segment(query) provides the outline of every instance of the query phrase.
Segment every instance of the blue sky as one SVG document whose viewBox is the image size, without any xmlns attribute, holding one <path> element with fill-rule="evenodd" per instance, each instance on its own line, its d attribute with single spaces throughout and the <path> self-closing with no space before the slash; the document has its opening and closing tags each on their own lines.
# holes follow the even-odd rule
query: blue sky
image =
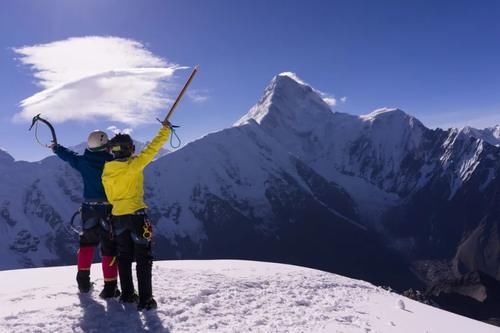
<svg viewBox="0 0 500 333">
<path fill-rule="evenodd" d="M 474 1 L 361 1 L 355 0 L 335 1 L 255 0 L 249 1 L 169 0 L 70 0 L 24 1 L 3 0 L 0 15 L 0 131 L 2 139 L 0 145 L 17 159 L 36 160 L 51 153 L 46 149 L 36 144 L 31 133 L 27 132 L 29 121 L 13 122 L 12 118 L 21 111 L 19 102 L 43 90 L 29 66 L 22 63 L 14 48 L 44 44 L 85 36 L 111 36 L 139 42 L 153 55 L 170 63 L 186 66 L 200 65 L 200 71 L 190 89 L 203 97 L 203 102 L 185 98 L 172 120 L 182 126 L 178 133 L 185 142 L 232 125 L 256 102 L 273 76 L 284 71 L 291 71 L 316 88 L 335 97 L 338 101 L 333 110 L 355 114 L 366 114 L 379 107 L 398 107 L 418 117 L 429 127 L 459 126 L 469 124 L 479 127 L 492 126 L 500 122 L 500 2 L 494 0 Z M 132 137 L 145 141 L 155 134 L 158 124 L 133 124 L 97 117 L 84 120 L 70 120 L 56 124 L 59 141 L 65 145 L 73 145 L 84 141 L 89 131 L 114 125 L 120 128 L 133 127 Z M 171 80 L 182 83 L 189 70 L 178 70 Z"/>
</svg>

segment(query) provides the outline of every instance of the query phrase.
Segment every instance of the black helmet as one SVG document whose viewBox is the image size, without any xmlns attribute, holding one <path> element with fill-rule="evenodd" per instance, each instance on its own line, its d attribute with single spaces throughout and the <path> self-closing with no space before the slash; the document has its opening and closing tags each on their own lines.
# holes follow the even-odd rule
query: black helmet
<svg viewBox="0 0 500 333">
<path fill-rule="evenodd" d="M 111 151 L 115 158 L 127 158 L 131 156 L 135 151 L 135 147 L 132 138 L 127 134 L 120 134 L 115 135 L 109 142 L 109 144 Z"/>
</svg>

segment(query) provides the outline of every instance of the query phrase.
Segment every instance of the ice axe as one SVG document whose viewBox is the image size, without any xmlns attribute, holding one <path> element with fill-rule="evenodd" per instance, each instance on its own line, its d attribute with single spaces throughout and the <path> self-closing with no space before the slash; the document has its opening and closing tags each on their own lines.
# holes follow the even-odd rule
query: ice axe
<svg viewBox="0 0 500 333">
<path fill-rule="evenodd" d="M 34 116 L 32 120 L 32 123 L 29 129 L 29 132 L 35 125 L 35 137 L 38 143 L 43 146 L 47 147 L 51 147 L 49 145 L 43 144 L 39 141 L 37 133 L 38 131 L 38 121 L 40 121 L 46 124 L 49 128 L 51 132 L 52 138 L 52 145 L 57 145 L 57 139 L 56 135 L 55 130 L 51 123 L 45 119 L 43 119 L 39 114 L 35 116 Z"/>
<path fill-rule="evenodd" d="M 163 123 L 170 120 L 171 116 L 172 116 L 174 111 L 181 99 L 197 72 L 200 65 L 196 65 L 190 75 L 176 99 L 170 109 L 168 113 L 164 119 Z"/>
</svg>

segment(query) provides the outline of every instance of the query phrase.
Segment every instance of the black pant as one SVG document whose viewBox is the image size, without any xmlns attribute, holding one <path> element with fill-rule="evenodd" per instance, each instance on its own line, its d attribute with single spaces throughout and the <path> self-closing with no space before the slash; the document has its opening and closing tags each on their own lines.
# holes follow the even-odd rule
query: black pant
<svg viewBox="0 0 500 333">
<path fill-rule="evenodd" d="M 108 204 L 91 204 L 83 203 L 81 207 L 82 231 L 80 238 L 80 247 L 87 246 L 97 246 L 100 242 L 101 246 L 101 256 L 116 256 L 117 252 L 116 245 L 111 232 L 110 218 L 112 206 Z"/>
<path fill-rule="evenodd" d="M 151 225 L 147 216 L 143 210 L 137 215 L 132 214 L 112 217 L 112 224 L 118 251 L 118 264 L 120 280 L 123 295 L 132 295 L 134 291 L 134 287 L 132 277 L 132 262 L 136 259 L 136 270 L 140 303 L 149 300 L 152 296 L 152 264 L 153 258 L 151 248 Z"/>
</svg>

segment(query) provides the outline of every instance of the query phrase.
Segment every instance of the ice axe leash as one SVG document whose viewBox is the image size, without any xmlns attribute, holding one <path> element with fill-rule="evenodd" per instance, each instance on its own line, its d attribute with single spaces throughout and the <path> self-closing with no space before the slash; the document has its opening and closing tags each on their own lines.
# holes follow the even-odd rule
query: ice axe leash
<svg viewBox="0 0 500 333">
<path fill-rule="evenodd" d="M 43 119 L 39 114 L 33 117 L 31 126 L 30 126 L 29 130 L 30 132 L 34 126 L 35 128 L 35 137 L 38 143 L 43 146 L 49 148 L 50 148 L 50 145 L 44 144 L 39 140 L 38 135 L 38 122 L 41 122 L 46 124 L 49 128 L 51 132 L 52 138 L 52 143 L 53 145 L 57 145 L 57 139 L 56 135 L 55 130 L 51 123 L 45 119 Z"/>
<path fill-rule="evenodd" d="M 157 118 L 157 120 L 163 124 L 164 122 L 169 121 L 173 114 L 176 108 L 193 79 L 197 72 L 200 65 L 196 65 L 193 69 L 189 77 L 170 109 L 163 121 Z M 171 136 L 170 143 L 171 147 L 175 149 L 180 147 L 181 145 L 181 141 L 179 137 L 175 132 L 175 128 L 179 127 L 177 126 L 172 126 L 171 131 Z M 174 146 L 172 143 L 172 140 L 175 135 L 177 142 L 178 140 L 178 144 Z"/>
</svg>

